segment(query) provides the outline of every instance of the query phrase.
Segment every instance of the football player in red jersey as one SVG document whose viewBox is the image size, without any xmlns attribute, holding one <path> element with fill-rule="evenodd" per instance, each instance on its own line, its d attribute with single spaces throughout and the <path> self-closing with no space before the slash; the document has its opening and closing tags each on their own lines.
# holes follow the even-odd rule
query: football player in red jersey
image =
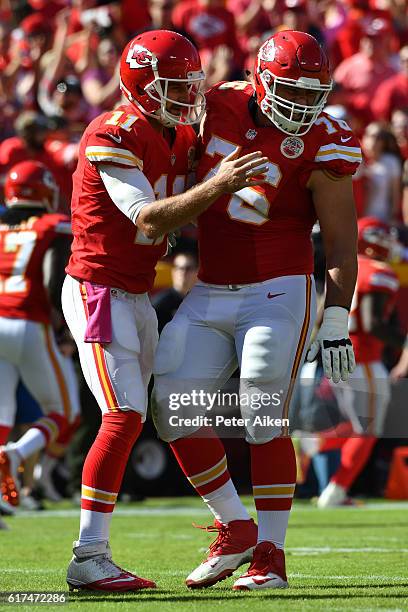
<svg viewBox="0 0 408 612">
<path fill-rule="evenodd" d="M 253 85 L 246 82 L 224 82 L 208 91 L 206 116 L 202 128 L 203 153 L 198 171 L 199 178 L 210 180 L 225 157 L 238 148 L 241 154 L 259 150 L 269 159 L 265 184 L 220 197 L 198 217 L 200 260 L 199 280 L 161 335 L 154 365 L 156 404 L 154 416 L 159 435 L 170 443 L 181 468 L 216 518 L 213 530 L 219 532 L 207 559 L 187 577 L 187 586 L 194 588 L 212 585 L 230 575 L 237 567 L 254 558 L 248 571 L 235 582 L 234 589 L 286 588 L 287 584 L 283 547 L 296 479 L 296 463 L 292 442 L 280 420 L 287 417 L 293 389 L 306 352 L 315 316 L 315 299 L 311 229 L 316 220 L 320 222 L 327 259 L 327 293 L 323 324 L 308 357 L 313 360 L 321 349 L 325 373 L 336 382 L 347 379 L 355 364 L 347 324 L 357 271 L 356 245 L 357 233 L 351 178 L 361 160 L 360 148 L 348 125 L 322 112 L 332 85 L 327 57 L 313 36 L 298 31 L 281 31 L 262 44 L 256 59 Z M 194 398 L 196 389 L 211 393 L 220 389 L 239 365 L 241 412 L 250 449 L 253 490 L 258 519 L 258 530 L 240 501 L 228 472 L 224 448 L 210 428 L 200 428 L 202 421 L 189 417 L 208 415 L 208 407 Z M 185 395 L 176 417 L 169 407 L 179 392 L 193 395 L 188 407 Z"/>
<path fill-rule="evenodd" d="M 157 319 L 146 292 L 152 288 L 157 260 L 166 252 L 168 232 L 192 220 L 225 192 L 231 193 L 248 183 L 261 184 L 263 179 L 253 177 L 265 171 L 266 160 L 257 152 L 238 158 L 236 152 L 221 166 L 219 172 L 207 182 L 186 191 L 187 178 L 195 159 L 196 137 L 191 125 L 203 115 L 205 102 L 200 86 L 204 77 L 198 52 L 186 38 L 174 32 L 160 30 L 142 33 L 128 43 L 122 54 L 120 70 L 121 88 L 127 103 L 96 118 L 84 132 L 80 145 L 78 165 L 73 177 L 72 224 L 74 239 L 62 296 L 65 317 L 77 345 L 85 378 L 103 413 L 101 428 L 84 464 L 79 541 L 74 543 L 74 554 L 68 569 L 67 581 L 71 588 L 123 591 L 154 587 L 153 583 L 121 569 L 112 560 L 108 542 L 110 521 L 129 454 L 140 433 L 146 412 L 147 392 L 157 340 Z"/>
<path fill-rule="evenodd" d="M 72 406 L 76 404 L 71 386 L 67 381 L 64 360 L 56 345 L 51 325 L 51 304 L 61 311 L 60 293 L 71 240 L 71 226 L 68 216 L 52 212 L 56 209 L 58 190 L 53 175 L 42 163 L 35 161 L 24 161 L 13 166 L 6 176 L 4 189 L 7 210 L 0 215 L 0 381 L 1 387 L 0 410 L 0 445 L 5 444 L 15 420 L 17 383 L 20 377 L 41 407 L 45 416 L 37 420 L 32 427 L 16 442 L 0 447 L 0 470 L 3 500 L 14 505 L 18 504 L 17 470 L 21 462 L 56 439 L 60 432 L 64 432 L 72 419 Z M 47 259 L 48 276 L 47 289 L 44 285 L 43 263 Z"/>
<path fill-rule="evenodd" d="M 382 355 L 385 344 L 401 349 L 405 341 L 405 335 L 388 321 L 394 308 L 399 288 L 399 281 L 393 269 L 388 263 L 397 244 L 388 225 L 374 217 L 366 217 L 358 220 L 358 276 L 356 289 L 353 297 L 349 320 L 349 332 L 355 352 L 356 368 L 349 380 L 336 386 L 335 391 L 340 409 L 350 420 L 355 434 L 342 445 L 340 466 L 318 499 L 318 506 L 323 508 L 345 504 L 347 500 L 347 492 L 367 462 L 377 439 L 382 434 L 390 396 L 389 374 L 382 362 Z"/>
</svg>

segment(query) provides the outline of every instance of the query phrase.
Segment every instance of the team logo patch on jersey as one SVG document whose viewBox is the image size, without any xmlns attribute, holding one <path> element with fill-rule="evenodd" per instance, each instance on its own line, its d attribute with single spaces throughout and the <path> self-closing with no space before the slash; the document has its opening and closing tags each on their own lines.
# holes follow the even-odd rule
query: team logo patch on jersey
<svg viewBox="0 0 408 612">
<path fill-rule="evenodd" d="M 298 137 L 293 136 L 289 136 L 282 141 L 280 148 L 281 153 L 286 157 L 292 159 L 299 157 L 303 153 L 304 149 L 304 142 Z"/>
<path fill-rule="evenodd" d="M 126 61 L 129 64 L 130 68 L 145 68 L 153 63 L 153 56 L 151 52 L 140 45 L 135 45 L 129 49 Z"/>
<path fill-rule="evenodd" d="M 253 129 L 249 129 L 245 135 L 248 140 L 254 140 L 257 135 L 257 131 Z"/>
</svg>

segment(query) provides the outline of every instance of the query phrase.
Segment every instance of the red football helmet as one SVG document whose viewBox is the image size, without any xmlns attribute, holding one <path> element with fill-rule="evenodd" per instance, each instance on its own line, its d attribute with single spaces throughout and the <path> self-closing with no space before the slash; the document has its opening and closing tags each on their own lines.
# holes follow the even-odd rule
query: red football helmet
<svg viewBox="0 0 408 612">
<path fill-rule="evenodd" d="M 394 261 L 398 259 L 399 243 L 395 231 L 386 223 L 375 217 L 365 217 L 358 220 L 358 252 L 373 259 L 384 261 Z"/>
<path fill-rule="evenodd" d="M 256 59 L 254 72 L 256 93 L 258 104 L 261 110 L 275 126 L 285 133 L 293 135 L 303 135 L 307 133 L 323 109 L 332 87 L 332 83 L 327 56 L 314 37 L 306 33 L 297 31 L 288 30 L 279 32 L 271 37 L 261 46 Z M 300 89 L 315 93 L 313 104 L 307 105 L 298 103 L 278 93 L 278 86 L 291 87 L 295 91 Z"/>
<path fill-rule="evenodd" d="M 44 164 L 31 160 L 18 163 L 11 168 L 7 174 L 4 187 L 5 201 L 7 207 L 30 207 L 43 208 L 50 212 L 56 210 L 59 190 L 53 175 Z"/>
<path fill-rule="evenodd" d="M 177 124 L 192 124 L 201 120 L 205 110 L 205 98 L 200 89 L 205 76 L 202 70 L 200 57 L 198 51 L 188 39 L 178 33 L 165 30 L 155 30 L 142 33 L 131 40 L 125 48 L 122 54 L 120 68 L 121 90 L 128 100 L 145 114 L 154 117 L 167 127 L 171 127 Z M 187 83 L 189 93 L 189 102 L 185 103 L 170 99 L 168 95 L 169 84 Z M 177 114 L 172 113 L 167 110 L 168 102 L 177 109 Z"/>
</svg>

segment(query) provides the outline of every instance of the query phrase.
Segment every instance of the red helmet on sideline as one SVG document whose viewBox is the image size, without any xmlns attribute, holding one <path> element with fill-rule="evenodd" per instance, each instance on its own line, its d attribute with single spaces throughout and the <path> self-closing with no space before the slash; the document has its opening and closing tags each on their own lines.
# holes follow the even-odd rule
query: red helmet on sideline
<svg viewBox="0 0 408 612">
<path fill-rule="evenodd" d="M 383 261 L 387 261 L 393 259 L 393 255 L 398 244 L 395 234 L 389 225 L 375 217 L 364 217 L 358 220 L 358 252 L 371 258 Z"/>
<path fill-rule="evenodd" d="M 122 54 L 120 68 L 121 90 L 128 100 L 145 114 L 154 117 L 167 127 L 171 127 L 177 124 L 192 124 L 198 122 L 203 116 L 205 109 L 205 98 L 200 88 L 205 76 L 202 70 L 200 56 L 194 45 L 186 38 L 178 33 L 165 30 L 153 30 L 141 34 L 132 39 L 125 48 Z M 184 103 L 172 100 L 168 96 L 168 88 L 171 83 L 186 83 L 189 87 L 189 103 Z M 166 107 L 168 102 L 177 107 L 178 114 L 171 114 Z"/>
<path fill-rule="evenodd" d="M 257 101 L 261 110 L 275 126 L 285 133 L 290 134 L 303 135 L 308 132 L 323 109 L 332 87 L 332 83 L 327 56 L 315 38 L 307 33 L 289 30 L 279 32 L 271 37 L 260 47 L 255 64 L 254 72 Z M 314 103 L 310 105 L 299 104 L 278 94 L 277 89 L 279 84 L 297 90 L 308 90 L 315 93 Z"/>
<path fill-rule="evenodd" d="M 43 163 L 31 160 L 18 163 L 11 168 L 6 176 L 4 188 L 6 207 L 32 207 L 43 208 L 50 212 L 56 210 L 59 190 L 53 175 Z"/>
</svg>

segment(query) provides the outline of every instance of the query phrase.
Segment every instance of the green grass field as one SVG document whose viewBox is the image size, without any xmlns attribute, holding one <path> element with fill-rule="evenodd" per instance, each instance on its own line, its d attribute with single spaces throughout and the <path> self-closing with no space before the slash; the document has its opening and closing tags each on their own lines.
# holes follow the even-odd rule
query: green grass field
<svg viewBox="0 0 408 612">
<path fill-rule="evenodd" d="M 408 610 L 408 503 L 373 502 L 363 507 L 319 511 L 307 503 L 297 502 L 293 511 L 287 540 L 287 565 L 290 589 L 252 593 L 232 591 L 232 577 L 207 590 L 191 591 L 184 586 L 184 578 L 201 560 L 212 535 L 193 528 L 190 523 L 209 524 L 209 515 L 195 498 L 151 500 L 139 504 L 119 505 L 113 520 L 111 544 L 116 562 L 123 567 L 155 580 L 159 587 L 154 591 L 114 596 L 86 592 L 70 595 L 68 609 L 101 609 L 121 611 L 135 609 L 161 612 L 178 610 L 197 611 L 214 609 L 243 611 L 280 610 L 357 611 L 380 610 L 385 611 Z M 65 575 L 72 541 L 77 535 L 79 511 L 65 505 L 39 513 L 25 513 L 6 520 L 11 530 L 0 532 L 0 591 L 66 591 Z M 28 610 L 28 606 L 0 606 L 3 609 Z M 61 610 L 65 607 L 46 605 L 46 609 Z"/>
</svg>

